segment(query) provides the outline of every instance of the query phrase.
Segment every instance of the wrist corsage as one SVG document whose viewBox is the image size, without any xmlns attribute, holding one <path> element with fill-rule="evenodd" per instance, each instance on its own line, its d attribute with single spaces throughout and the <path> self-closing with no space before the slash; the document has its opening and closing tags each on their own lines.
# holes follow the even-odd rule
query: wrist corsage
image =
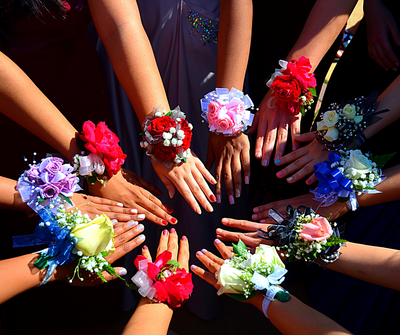
<svg viewBox="0 0 400 335">
<path fill-rule="evenodd" d="M 79 174 L 85 177 L 87 181 L 93 185 L 97 181 L 103 183 L 119 172 L 127 156 L 123 152 L 119 144 L 119 137 L 109 129 L 105 122 L 100 122 L 96 125 L 91 121 L 84 121 L 82 134 L 78 136 L 83 142 L 83 150 L 80 155 L 75 155 L 74 160 L 75 166 Z"/>
<path fill-rule="evenodd" d="M 25 171 L 20 177 L 16 188 L 19 192 L 23 202 L 26 202 L 28 206 L 37 212 L 47 206 L 56 206 L 67 202 L 69 205 L 74 206 L 69 198 L 72 197 L 73 193 L 82 189 L 78 184 L 79 180 L 74 172 L 74 168 L 69 164 L 64 164 L 63 159 L 56 157 L 48 157 L 42 160 L 40 164 L 31 164 L 30 169 Z"/>
<path fill-rule="evenodd" d="M 328 263 L 337 260 L 340 254 L 340 246 L 347 241 L 340 237 L 340 233 L 336 223 L 330 223 L 327 219 L 316 214 L 310 207 L 300 206 L 296 209 L 289 205 L 287 205 L 287 218 L 285 218 L 272 208 L 269 212 L 269 216 L 276 224 L 269 227 L 266 233 L 258 228 L 258 236 L 267 240 L 275 241 L 278 245 L 277 249 L 282 252 L 282 257 L 288 257 L 288 261 L 299 259 L 303 259 L 307 262 L 314 262 L 318 257 L 323 261 Z"/>
<path fill-rule="evenodd" d="M 13 236 L 13 247 L 23 247 L 49 244 L 48 248 L 43 250 L 38 260 L 33 263 L 39 269 L 48 268 L 44 279 L 40 285 L 47 283 L 53 274 L 57 266 L 77 261 L 74 271 L 73 277 L 68 279 L 71 283 L 76 275 L 82 282 L 83 280 L 79 273 L 81 268 L 89 272 L 97 274 L 104 282 L 107 282 L 101 274 L 102 271 L 106 271 L 110 274 L 122 278 L 117 275 L 114 269 L 104 257 L 115 252 L 114 242 L 114 235 L 113 224 L 107 216 L 103 214 L 92 220 L 86 215 L 82 215 L 80 211 L 76 209 L 68 213 L 63 206 L 58 206 L 56 215 L 47 207 L 38 211 L 41 220 L 33 235 Z"/>
<path fill-rule="evenodd" d="M 266 84 L 273 92 L 273 96 L 268 100 L 267 105 L 270 108 L 277 107 L 295 114 L 301 113 L 303 116 L 307 110 L 311 109 L 311 105 L 314 101 L 313 97 L 316 97 L 316 93 L 315 89 L 316 85 L 316 80 L 313 73 L 310 73 L 311 69 L 311 65 L 309 59 L 303 56 L 298 59 L 299 60 L 293 59 L 289 62 L 282 60 L 279 61 L 280 69 L 276 69 Z"/>
<path fill-rule="evenodd" d="M 246 300 L 255 296 L 258 291 L 267 292 L 273 287 L 282 283 L 285 278 L 284 276 L 287 272 L 284 265 L 274 247 L 269 246 L 262 244 L 256 248 L 255 253 L 251 254 L 244 243 L 240 239 L 237 245 L 233 244 L 234 255 L 230 259 L 226 259 L 221 267 L 215 274 L 219 286 L 218 295 L 225 293 L 238 300 Z M 286 301 L 290 299 L 289 293 L 284 294 L 277 298 L 282 301 Z"/>
<path fill-rule="evenodd" d="M 354 150 L 346 151 L 340 150 L 339 154 L 331 152 L 328 157 L 329 161 L 322 162 L 314 166 L 315 175 L 319 182 L 318 187 L 311 192 L 315 194 L 315 200 L 321 202 L 321 206 L 329 206 L 338 200 L 344 202 L 349 200 L 353 211 L 357 209 L 356 195 L 360 195 L 363 193 L 382 193 L 374 188 L 386 178 L 382 176 L 382 168 L 386 163 L 396 153 L 380 156 L 374 156 L 371 154 L 364 154 L 359 150 Z"/>
<path fill-rule="evenodd" d="M 201 116 L 209 123 L 209 130 L 218 134 L 222 134 L 226 136 L 234 136 L 241 132 L 244 132 L 252 124 L 254 116 L 248 109 L 255 107 L 249 96 L 234 88 L 230 90 L 225 88 L 216 88 L 216 90 L 207 93 L 201 101 L 201 108 L 203 112 Z"/>
<path fill-rule="evenodd" d="M 147 258 L 141 255 L 138 255 L 134 263 L 139 271 L 132 278 L 132 282 L 138 287 L 138 291 L 141 296 L 149 298 L 152 302 L 163 302 L 174 308 L 176 307 L 180 307 L 182 303 L 190 297 L 194 287 L 192 281 L 192 274 L 183 269 L 177 261 L 171 259 L 172 255 L 170 251 L 165 251 L 156 258 L 154 263 L 150 262 Z"/>
<path fill-rule="evenodd" d="M 323 144 L 328 150 L 349 149 L 353 149 L 362 145 L 366 140 L 362 132 L 364 131 L 366 127 L 375 123 L 381 119 L 378 115 L 388 111 L 388 109 L 376 111 L 378 106 L 377 101 L 378 95 L 378 91 L 374 91 L 368 98 L 360 97 L 350 101 L 341 104 L 333 103 L 329 106 L 328 110 L 320 116 L 321 121 L 317 122 L 317 126 L 316 139 Z"/>
<path fill-rule="evenodd" d="M 174 163 L 178 164 L 186 161 L 190 156 L 190 147 L 192 136 L 192 130 L 193 126 L 186 120 L 186 116 L 178 107 L 173 110 L 168 112 L 164 110 L 162 106 L 158 106 L 153 109 L 152 115 L 147 117 L 142 125 L 144 130 L 141 134 L 143 136 L 143 140 L 140 144 L 143 148 L 147 149 L 147 155 L 151 156 L 154 159 L 163 161 L 164 165 L 168 167 L 172 167 Z"/>
</svg>

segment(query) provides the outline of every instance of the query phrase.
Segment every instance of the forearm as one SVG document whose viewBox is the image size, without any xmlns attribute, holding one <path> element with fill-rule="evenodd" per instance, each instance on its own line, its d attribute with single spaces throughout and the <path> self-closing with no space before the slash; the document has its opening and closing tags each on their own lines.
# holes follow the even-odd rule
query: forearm
<svg viewBox="0 0 400 335">
<path fill-rule="evenodd" d="M 113 68 L 129 99 L 139 119 L 140 123 L 143 123 L 145 117 L 151 113 L 153 108 L 159 105 L 163 106 L 165 110 L 169 110 L 169 105 L 150 43 L 141 22 L 139 10 L 135 1 L 123 1 L 89 0 L 88 2 L 95 25 L 100 37 L 104 44 L 112 64 Z"/>
<path fill-rule="evenodd" d="M 350 276 L 356 278 L 396 290 L 400 290 L 400 283 L 398 279 L 400 271 L 400 251 L 396 250 L 347 242 L 341 249 L 341 255 L 337 261 L 329 265 L 329 269 L 337 271 Z"/>
<path fill-rule="evenodd" d="M 173 309 L 167 305 L 163 303 L 152 303 L 146 298 L 142 298 L 139 304 L 131 318 L 128 323 L 124 329 L 123 333 L 124 335 L 133 334 L 143 334 L 150 335 L 167 334 L 168 329 L 173 313 Z"/>
<path fill-rule="evenodd" d="M 286 58 L 288 61 L 292 59 L 297 59 L 302 56 L 309 58 L 314 71 L 345 25 L 349 16 L 357 1 L 355 0 L 340 0 L 336 1 L 324 0 L 318 0 L 311 11 L 300 36 Z"/>
<path fill-rule="evenodd" d="M 16 189 L 17 181 L 6 178 L 0 176 L 0 208 L 7 209 L 17 210 L 22 211 L 33 211 L 23 202 L 19 193 Z"/>
<path fill-rule="evenodd" d="M 248 0 L 220 0 L 220 20 L 218 36 L 218 46 L 217 69 L 216 87 L 243 89 L 243 84 L 247 66 L 250 48 L 252 24 L 252 1 Z"/>
<path fill-rule="evenodd" d="M 44 141 L 52 146 L 68 158 L 72 160 L 74 154 L 79 152 L 75 142 L 76 130 L 51 102 L 43 94 L 20 68 L 2 53 L 0 53 L 0 112 L 13 120 Z"/>
</svg>

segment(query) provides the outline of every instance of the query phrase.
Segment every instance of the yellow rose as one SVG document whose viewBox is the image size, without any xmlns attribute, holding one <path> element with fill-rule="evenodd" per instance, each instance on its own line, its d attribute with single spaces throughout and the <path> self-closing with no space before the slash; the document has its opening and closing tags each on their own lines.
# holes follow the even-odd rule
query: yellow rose
<svg viewBox="0 0 400 335">
<path fill-rule="evenodd" d="M 264 244 L 260 244 L 256 249 L 255 254 L 259 254 L 261 256 L 261 260 L 265 261 L 267 264 L 276 265 L 280 267 L 285 268 L 285 266 L 278 254 L 275 248 L 276 247 L 269 246 Z"/>
<path fill-rule="evenodd" d="M 109 253 L 113 253 L 115 251 L 114 242 L 114 236 L 116 236 L 113 230 L 113 226 L 111 221 L 105 214 L 101 214 L 101 215 L 90 222 L 82 224 L 78 224 L 72 229 L 71 234 L 78 239 L 78 243 L 75 246 L 78 250 L 82 252 L 84 256 L 93 256 L 101 252 L 106 251 Z"/>
<path fill-rule="evenodd" d="M 219 296 L 225 293 L 229 293 L 238 294 L 238 291 L 243 291 L 246 284 L 240 277 L 240 276 L 244 275 L 244 271 L 234 268 L 230 262 L 225 261 L 225 262 L 216 273 L 215 276 L 218 280 L 217 284 L 221 286 L 217 293 Z"/>
<path fill-rule="evenodd" d="M 323 116 L 323 120 L 325 124 L 328 128 L 335 126 L 338 121 L 339 121 L 339 117 L 335 110 L 333 110 L 325 112 Z"/>
<path fill-rule="evenodd" d="M 332 142 L 338 139 L 339 134 L 339 130 L 338 129 L 334 127 L 330 127 L 327 132 L 324 136 L 325 139 L 331 142 Z"/>
<path fill-rule="evenodd" d="M 356 115 L 356 113 L 355 106 L 351 104 L 346 104 L 343 109 L 343 113 L 347 119 L 353 120 Z"/>
</svg>

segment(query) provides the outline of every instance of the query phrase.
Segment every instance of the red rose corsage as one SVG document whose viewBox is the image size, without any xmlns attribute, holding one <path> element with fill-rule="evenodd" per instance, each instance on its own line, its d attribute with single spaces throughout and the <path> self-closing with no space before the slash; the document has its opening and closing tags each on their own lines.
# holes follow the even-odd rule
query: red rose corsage
<svg viewBox="0 0 400 335">
<path fill-rule="evenodd" d="M 138 287 L 138 291 L 141 296 L 146 297 L 155 302 L 163 302 L 174 308 L 176 307 L 180 307 L 182 303 L 190 297 L 194 287 L 192 281 L 192 274 L 183 269 L 177 261 L 171 259 L 172 255 L 170 251 L 165 251 L 156 258 L 154 263 L 150 262 L 146 257 L 139 255 L 136 258 L 134 262 L 139 271 L 132 277 L 132 282 Z"/>
<path fill-rule="evenodd" d="M 167 112 L 163 110 L 162 105 L 154 108 L 152 115 L 147 117 L 143 124 L 143 141 L 140 143 L 141 147 L 148 149 L 146 154 L 162 161 L 167 167 L 171 167 L 175 163 L 187 162 L 185 161 L 190 155 L 190 145 L 192 137 L 192 130 L 193 126 L 185 119 L 186 117 L 184 113 L 178 107 L 171 111 Z"/>
<path fill-rule="evenodd" d="M 121 167 L 124 163 L 126 156 L 119 145 L 119 139 L 116 134 L 109 129 L 105 122 L 100 122 L 96 125 L 91 121 L 86 121 L 83 125 L 82 134 L 78 136 L 82 140 L 84 149 L 81 153 L 81 155 L 75 155 L 74 162 L 80 175 L 84 176 L 92 185 L 98 180 L 103 183 L 105 181 L 109 179 L 120 171 Z"/>
<path fill-rule="evenodd" d="M 311 105 L 314 101 L 313 97 L 316 97 L 316 93 L 315 89 L 316 85 L 316 80 L 313 73 L 310 73 L 311 69 L 311 65 L 309 59 L 302 56 L 297 60 L 293 59 L 289 62 L 282 60 L 278 61 L 282 69 L 275 69 L 275 72 L 268 81 L 266 85 L 274 92 L 273 96 L 268 100 L 267 104 L 269 108 L 277 107 L 289 111 L 294 114 L 302 113 L 303 116 L 307 110 L 311 109 Z"/>
</svg>

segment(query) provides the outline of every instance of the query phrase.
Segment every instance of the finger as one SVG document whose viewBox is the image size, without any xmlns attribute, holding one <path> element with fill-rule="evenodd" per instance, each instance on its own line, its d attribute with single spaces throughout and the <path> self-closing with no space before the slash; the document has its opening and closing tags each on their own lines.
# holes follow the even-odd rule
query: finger
<svg viewBox="0 0 400 335">
<path fill-rule="evenodd" d="M 256 207 L 253 210 L 255 214 L 251 215 L 253 220 L 258 220 L 266 218 L 270 217 L 268 215 L 270 209 L 273 208 L 278 212 L 282 214 L 286 213 L 286 208 L 288 203 L 289 205 L 290 201 L 291 200 L 281 200 L 283 201 L 279 201 L 272 203 Z"/>
<path fill-rule="evenodd" d="M 233 228 L 241 229 L 249 231 L 256 231 L 258 227 L 258 224 L 255 222 L 248 221 L 244 220 L 239 220 L 226 218 L 222 218 L 224 219 L 221 219 L 221 223 L 226 226 Z"/>
<path fill-rule="evenodd" d="M 299 141 L 298 143 L 298 138 L 296 135 L 300 134 L 301 130 L 300 125 L 301 127 L 301 114 L 299 114 L 295 116 L 292 116 L 290 125 L 292 137 L 292 150 L 297 150 L 300 146 Z"/>
<path fill-rule="evenodd" d="M 268 112 L 266 111 L 260 111 L 260 115 L 258 125 L 257 131 L 257 135 L 255 147 L 255 157 L 259 159 L 263 158 L 262 157 L 264 143 L 268 125 L 267 117 L 266 113 Z"/>
<path fill-rule="evenodd" d="M 179 192 L 184 198 L 186 201 L 196 213 L 200 215 L 202 213 L 199 204 L 198 204 L 192 191 L 186 181 L 187 180 L 181 179 L 177 179 L 175 182 L 177 188 Z M 194 183 L 192 180 L 192 184 Z M 193 178 L 194 177 L 190 178 L 193 179 Z"/>
<path fill-rule="evenodd" d="M 178 258 L 178 262 L 187 272 L 189 271 L 188 266 L 189 259 L 190 255 L 189 250 L 189 244 L 188 240 L 186 236 L 182 236 L 180 241 L 179 248 Z"/>
<path fill-rule="evenodd" d="M 174 218 L 169 216 L 168 214 L 164 213 L 161 212 L 161 217 L 158 216 L 154 214 L 142 207 L 138 206 L 138 212 L 143 215 L 145 215 L 146 220 L 154 223 L 161 226 L 166 226 L 168 223 L 169 222 L 173 224 L 174 224 L 178 221 Z M 157 213 L 159 212 L 155 209 L 154 211 Z M 164 216 L 167 220 L 163 219 Z M 176 222 L 170 222 L 174 220 Z"/>
<path fill-rule="evenodd" d="M 198 186 L 200 187 L 201 191 L 201 193 L 204 197 L 206 202 L 209 206 L 205 209 L 209 212 L 212 212 L 213 210 L 212 206 L 208 203 L 207 199 L 211 202 L 216 202 L 216 198 L 214 194 L 207 183 L 204 179 L 202 175 L 197 169 L 193 169 L 192 171 L 193 179 Z"/>
<path fill-rule="evenodd" d="M 114 239 L 115 247 L 117 247 L 123 244 L 128 242 L 145 230 L 143 224 L 138 224 L 138 222 L 134 221 L 130 221 L 130 222 L 116 228 L 114 231 L 117 235 Z"/>
<path fill-rule="evenodd" d="M 312 174 L 312 176 L 307 179 L 306 182 L 307 185 L 310 185 L 318 181 L 317 176 L 316 178 L 315 174 L 316 173 Z"/>
<path fill-rule="evenodd" d="M 211 272 L 206 271 L 203 269 L 194 265 L 191 265 L 191 269 L 193 272 L 194 273 L 207 282 L 213 286 L 216 287 L 217 283 L 217 278 L 216 280 L 215 275 L 210 273 Z"/>
<path fill-rule="evenodd" d="M 210 146 L 210 142 L 209 142 L 205 166 L 208 169 L 206 170 L 211 170 L 212 167 L 214 163 L 215 159 L 215 157 L 213 151 L 212 151 Z"/>
<path fill-rule="evenodd" d="M 174 184 L 172 181 L 162 174 L 157 172 L 157 169 L 156 171 L 157 175 L 159 176 L 161 180 L 164 184 L 166 187 L 168 191 L 169 197 L 172 199 L 174 197 L 176 189 Z"/>
<path fill-rule="evenodd" d="M 221 265 L 216 263 L 202 252 L 203 251 L 198 251 L 196 254 L 196 256 L 208 270 L 212 273 L 214 273 L 218 271 L 221 266 Z"/>
<path fill-rule="evenodd" d="M 242 179 L 241 177 L 242 173 L 242 169 L 240 157 L 240 153 L 236 153 L 232 158 L 231 165 L 232 163 L 232 168 L 231 170 L 235 187 L 235 197 L 238 198 L 241 196 L 242 188 Z"/>
<path fill-rule="evenodd" d="M 204 165 L 197 157 L 198 156 L 193 156 L 195 160 L 195 164 L 197 168 L 206 180 L 210 182 L 211 184 L 215 185 L 217 182 L 210 172 L 209 171 Z"/>
<path fill-rule="evenodd" d="M 223 180 L 222 177 L 223 161 L 222 156 L 216 163 L 215 172 L 215 176 L 217 183 L 215 188 L 216 200 L 217 203 L 221 203 L 222 193 L 222 184 Z"/>
<path fill-rule="evenodd" d="M 137 247 L 145 241 L 145 235 L 142 234 L 132 240 L 117 247 L 114 253 L 109 255 L 105 257 L 109 262 L 110 264 L 122 257 Z"/>
<path fill-rule="evenodd" d="M 214 242 L 214 244 L 224 260 L 229 258 L 233 256 L 233 254 L 231 250 L 222 242 L 218 239 L 215 239 Z"/>
<path fill-rule="evenodd" d="M 177 260 L 178 248 L 178 237 L 175 229 L 171 227 L 170 232 L 167 246 L 167 250 L 171 252 L 173 261 L 174 260 Z"/>
<path fill-rule="evenodd" d="M 141 185 L 147 190 L 151 193 L 153 193 L 161 196 L 162 194 L 163 196 L 163 191 L 162 191 L 157 187 L 152 184 L 143 178 L 139 176 L 136 177 L 139 179 Z"/>
<path fill-rule="evenodd" d="M 252 124 L 248 130 L 247 133 L 251 135 L 251 134 L 255 133 L 258 127 L 259 117 L 260 119 L 260 113 L 257 107 L 257 111 L 254 116 Z"/>
<path fill-rule="evenodd" d="M 279 160 L 282 156 L 284 152 L 286 146 L 288 133 L 289 129 L 288 120 L 283 119 L 280 123 L 278 128 L 277 135 L 275 150 L 275 154 L 274 161 L 275 161 Z"/>
<path fill-rule="evenodd" d="M 142 248 L 142 255 L 148 259 L 150 263 L 151 261 L 152 263 L 152 258 L 149 250 L 147 246 L 145 244 Z"/>
<path fill-rule="evenodd" d="M 284 165 L 294 161 L 300 158 L 308 153 L 308 149 L 307 146 L 294 151 L 293 151 L 286 155 L 281 157 L 279 160 L 275 161 L 275 164 L 279 166 L 280 165 Z"/>
<path fill-rule="evenodd" d="M 232 156 L 226 156 L 223 163 L 222 177 L 223 177 L 228 196 L 229 202 L 232 206 L 235 202 L 234 197 L 233 181 L 232 179 L 231 162 Z"/>
<path fill-rule="evenodd" d="M 102 273 L 103 278 L 108 282 L 118 278 L 118 276 L 109 274 L 108 272 L 104 271 Z M 121 277 L 125 276 L 127 274 L 127 270 L 125 268 L 121 267 L 115 267 L 114 269 L 117 274 Z M 100 277 L 99 280 L 101 281 L 99 284 L 103 282 Z"/>
<path fill-rule="evenodd" d="M 311 161 L 311 164 L 307 164 L 302 168 L 288 178 L 287 177 L 287 182 L 290 183 L 294 183 L 304 178 L 309 175 L 313 174 L 314 170 L 314 163 L 313 165 Z"/>
<path fill-rule="evenodd" d="M 162 225 L 166 225 L 169 223 L 176 224 L 178 220 L 167 213 L 171 211 L 170 207 L 163 204 L 160 199 L 159 199 L 149 192 L 143 189 L 139 189 L 140 193 L 135 195 L 138 197 L 138 203 L 152 213 L 160 218 L 156 223 Z M 149 219 L 148 215 L 145 213 L 147 219 Z M 138 209 L 138 210 L 140 214 L 140 210 Z"/>
<path fill-rule="evenodd" d="M 162 231 L 160 238 L 159 244 L 157 250 L 156 256 L 157 258 L 160 254 L 166 250 L 167 250 L 169 235 L 168 229 L 167 231 L 166 229 Z"/>
<path fill-rule="evenodd" d="M 313 132 L 310 132 L 302 134 L 294 134 L 294 137 L 296 137 L 296 140 L 300 142 L 310 142 L 314 140 L 315 140 L 315 131 L 311 131 Z"/>
<path fill-rule="evenodd" d="M 80 197 L 84 200 L 89 201 L 96 204 L 102 205 L 106 205 L 119 207 L 123 207 L 123 204 L 119 202 L 112 200 L 100 197 L 92 196 L 84 194 L 79 194 Z"/>
<path fill-rule="evenodd" d="M 385 69 L 391 69 L 396 67 L 394 62 L 391 61 L 386 52 L 393 52 L 390 43 L 388 39 L 388 36 L 384 36 L 379 38 L 379 43 L 375 45 L 375 49 L 376 53 L 380 60 L 384 65 Z"/>
<path fill-rule="evenodd" d="M 283 169 L 276 174 L 278 178 L 283 178 L 287 176 L 291 175 L 300 170 L 308 164 L 312 159 L 309 155 L 306 155 L 296 160 L 288 166 Z M 290 184 L 298 180 L 298 177 L 296 180 L 294 175 L 289 177 L 287 180 Z"/>
<path fill-rule="evenodd" d="M 247 148 L 243 148 L 241 152 L 241 160 L 244 172 L 245 184 L 249 184 L 250 180 L 251 171 L 250 162 L 250 146 Z"/>
<path fill-rule="evenodd" d="M 269 165 L 271 155 L 275 145 L 276 138 L 277 132 L 278 122 L 274 117 L 273 121 L 268 123 L 268 128 L 264 141 L 263 147 L 262 160 L 261 164 L 265 167 Z"/>
<path fill-rule="evenodd" d="M 218 228 L 216 231 L 217 235 L 217 239 L 223 240 L 224 241 L 228 241 L 237 242 L 240 240 L 250 247 L 256 247 L 260 244 L 261 244 L 263 240 L 262 239 L 257 237 L 257 233 L 246 233 L 232 232 L 228 231 Z"/>
<path fill-rule="evenodd" d="M 207 184 L 204 181 L 197 171 L 193 170 L 195 171 L 192 171 L 193 175 L 186 176 L 185 183 L 190 190 L 192 197 L 194 196 L 207 212 L 213 212 L 213 208 L 207 199 L 202 188 L 202 186 L 205 188 L 208 188 L 208 190 L 206 189 L 205 192 L 209 192 L 208 191 L 212 193 L 209 189 Z M 198 208 L 200 211 L 199 215 L 200 213 L 201 215 L 201 211 L 199 207 Z M 200 186 L 198 182 L 198 180 L 200 182 Z M 197 201 L 196 204 L 198 207 L 197 203 Z M 203 180 L 204 184 L 202 182 Z"/>
<path fill-rule="evenodd" d="M 224 262 L 225 261 L 221 258 L 206 250 L 207 249 L 202 249 L 201 251 L 204 255 L 217 264 L 221 266 Z"/>
<path fill-rule="evenodd" d="M 143 178 L 137 175 L 133 172 L 122 167 L 121 172 L 123 176 L 126 180 L 134 185 L 137 184 L 140 186 L 145 188 L 152 193 L 155 193 L 162 196 L 163 192 L 162 191 L 147 181 Z"/>
</svg>

